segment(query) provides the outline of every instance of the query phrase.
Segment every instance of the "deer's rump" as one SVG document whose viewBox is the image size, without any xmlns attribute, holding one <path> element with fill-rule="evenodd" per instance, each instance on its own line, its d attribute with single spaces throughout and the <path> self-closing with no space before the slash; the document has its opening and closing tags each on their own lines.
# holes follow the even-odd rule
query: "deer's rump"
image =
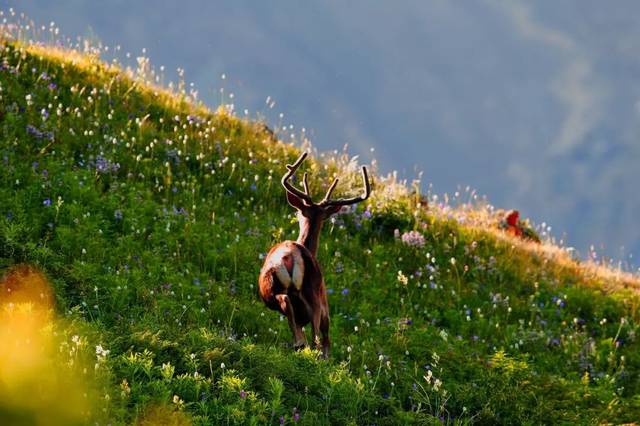
<svg viewBox="0 0 640 426">
<path fill-rule="evenodd" d="M 273 260 L 272 255 L 277 252 L 277 248 L 274 248 L 267 257 L 259 277 L 259 289 L 260 295 L 266 306 L 285 315 L 275 297 L 280 294 L 287 294 L 292 304 L 295 316 L 296 323 L 303 326 L 311 322 L 311 314 L 299 296 L 301 292 L 306 300 L 311 301 L 316 300 L 318 294 L 322 292 L 323 285 L 321 272 L 318 264 L 306 247 L 296 242 L 286 240 L 283 244 L 295 246 L 295 255 L 300 256 L 304 266 L 304 273 L 300 290 L 290 283 L 282 283 L 282 271 L 276 271 L 280 265 L 277 259 Z"/>
</svg>

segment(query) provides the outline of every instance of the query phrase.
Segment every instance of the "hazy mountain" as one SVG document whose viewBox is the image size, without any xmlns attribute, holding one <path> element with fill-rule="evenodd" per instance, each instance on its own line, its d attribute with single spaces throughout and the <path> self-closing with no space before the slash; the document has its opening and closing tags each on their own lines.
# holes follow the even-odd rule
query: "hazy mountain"
<svg viewBox="0 0 640 426">
<path fill-rule="evenodd" d="M 272 123 L 279 123 L 278 112 L 285 113 L 283 123 L 309 128 L 314 144 L 322 149 L 340 149 L 346 142 L 366 159 L 372 146 L 383 171 L 397 169 L 410 178 L 417 170 L 425 170 L 424 181 L 434 183 L 436 192 L 454 192 L 458 184 L 473 186 L 498 206 L 521 209 L 523 215 L 552 224 L 556 235 L 568 234 L 567 242 L 584 253 L 590 244 L 606 246 L 605 253 L 621 258 L 620 247 L 640 255 L 640 238 L 638 185 L 640 178 L 640 8 L 638 2 L 554 1 L 523 3 L 493 1 L 454 3 L 444 1 L 319 3 L 234 1 L 225 3 L 200 0 L 164 4 L 160 2 L 0 0 L 2 9 L 12 6 L 44 25 L 54 20 L 67 35 L 92 36 L 109 45 L 119 44 L 137 56 L 144 47 L 155 65 L 165 64 L 170 78 L 177 67 L 185 67 L 187 80 L 195 82 L 204 100 L 215 106 L 219 101 L 220 74 L 227 73 L 226 89 L 234 92 L 237 107 L 265 113 Z M 278 102 L 273 112 L 264 103 L 268 95 Z"/>
</svg>

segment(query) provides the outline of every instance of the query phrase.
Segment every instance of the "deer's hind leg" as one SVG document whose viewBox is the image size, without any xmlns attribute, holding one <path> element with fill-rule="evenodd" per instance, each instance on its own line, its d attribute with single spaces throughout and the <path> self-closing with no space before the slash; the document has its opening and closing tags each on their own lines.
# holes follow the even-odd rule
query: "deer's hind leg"
<svg viewBox="0 0 640 426">
<path fill-rule="evenodd" d="M 306 337 L 305 337 L 301 327 L 297 325 L 295 319 L 295 315 L 291 301 L 287 294 L 279 294 L 275 296 L 275 297 L 279 304 L 282 312 L 287 317 L 288 323 L 293 334 L 294 340 L 293 345 L 294 349 L 298 349 L 303 348 L 306 344 Z"/>
<path fill-rule="evenodd" d="M 304 346 L 308 346 L 305 333 L 303 328 L 303 324 L 308 324 L 313 317 L 313 309 L 304 296 L 303 292 L 300 291 L 298 292 L 289 293 L 294 306 L 294 310 L 297 315 L 297 320 L 296 325 L 298 329 L 298 332 L 304 342 Z"/>
<path fill-rule="evenodd" d="M 320 330 L 322 334 L 322 355 L 325 360 L 329 357 L 330 342 L 329 335 L 330 321 L 329 317 L 328 312 L 324 311 L 321 313 L 320 324 Z"/>
</svg>

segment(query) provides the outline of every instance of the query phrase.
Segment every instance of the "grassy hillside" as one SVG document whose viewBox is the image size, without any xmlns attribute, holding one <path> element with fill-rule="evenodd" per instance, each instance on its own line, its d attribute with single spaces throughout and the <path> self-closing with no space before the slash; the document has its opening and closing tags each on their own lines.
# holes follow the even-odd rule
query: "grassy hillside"
<svg viewBox="0 0 640 426">
<path fill-rule="evenodd" d="M 297 226 L 279 183 L 285 164 L 300 153 L 293 145 L 278 141 L 262 124 L 237 118 L 223 107 L 214 113 L 192 105 L 185 94 L 172 95 L 100 62 L 95 56 L 3 40 L 0 55 L 0 269 L 4 277 L 0 286 L 0 424 L 96 423 L 101 424 L 379 424 L 488 424 L 629 422 L 640 419 L 640 354 L 637 279 L 578 264 L 558 248 L 523 243 L 488 227 L 487 211 L 434 205 L 425 209 L 409 191 L 389 177 L 374 176 L 374 193 L 367 203 L 340 215 L 323 229 L 319 253 L 330 295 L 332 350 L 330 361 L 321 361 L 316 351 L 292 352 L 287 322 L 263 306 L 257 295 L 256 283 L 262 255 L 276 242 L 296 238 Z M 337 192 L 359 187 L 357 165 L 345 155 L 317 157 L 305 164 L 313 191 L 319 194 L 335 172 L 344 177 Z M 397 238 L 396 232 L 419 232 L 411 238 Z"/>
</svg>

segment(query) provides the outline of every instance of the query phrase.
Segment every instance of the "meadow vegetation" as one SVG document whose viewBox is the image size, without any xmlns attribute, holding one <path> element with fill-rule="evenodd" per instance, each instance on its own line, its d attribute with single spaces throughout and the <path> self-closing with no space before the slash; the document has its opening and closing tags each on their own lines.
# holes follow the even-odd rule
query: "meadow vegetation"
<svg viewBox="0 0 640 426">
<path fill-rule="evenodd" d="M 496 212 L 465 190 L 456 205 L 430 194 L 425 197 L 390 176 L 374 175 L 373 195 L 367 202 L 342 212 L 324 227 L 318 251 L 329 293 L 332 346 L 331 360 L 323 361 L 315 350 L 292 351 L 287 321 L 265 308 L 257 295 L 257 277 L 265 253 L 273 244 L 297 236 L 297 224 L 279 181 L 286 163 L 296 159 L 304 135 L 277 137 L 262 122 L 238 117 L 227 104 L 212 112 L 197 104 L 181 85 L 173 93 L 148 83 L 148 68 L 132 73 L 101 61 L 97 54 L 20 41 L 4 34 L 0 47 L 0 317 L 0 423 L 49 424 L 58 418 L 60 424 L 378 424 L 587 424 L 632 422 L 640 419 L 640 354 L 637 277 L 587 265 L 547 242 L 541 245 L 523 242 L 492 228 Z M 358 160 L 337 152 L 306 161 L 314 194 L 336 174 L 343 178 L 338 190 L 359 189 Z"/>
</svg>

